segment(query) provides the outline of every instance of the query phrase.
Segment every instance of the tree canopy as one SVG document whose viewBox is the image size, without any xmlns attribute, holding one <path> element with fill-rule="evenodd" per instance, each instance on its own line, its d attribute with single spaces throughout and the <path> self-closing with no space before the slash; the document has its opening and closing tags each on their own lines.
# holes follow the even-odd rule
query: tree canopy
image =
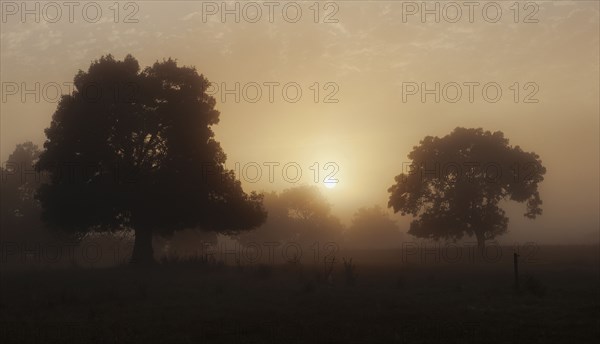
<svg viewBox="0 0 600 344">
<path fill-rule="evenodd" d="M 351 225 L 345 233 L 345 247 L 367 249 L 386 249 L 400 247 L 403 235 L 395 221 L 389 216 L 385 209 L 379 206 L 363 207 L 357 210 L 354 214 Z"/>
<path fill-rule="evenodd" d="M 38 201 L 34 199 L 35 191 L 44 179 L 43 175 L 35 172 L 34 165 L 40 154 L 39 148 L 30 141 L 17 145 L 6 162 L 1 168 L 2 179 L 0 185 L 0 212 L 1 216 L 0 237 L 4 242 L 11 241 L 21 242 L 32 241 L 37 242 L 51 240 L 49 235 L 40 219 L 41 209 Z"/>
<path fill-rule="evenodd" d="M 109 55 L 93 62 L 87 71 L 79 71 L 74 79 L 75 88 L 72 94 L 63 96 L 45 133 L 47 138 L 36 169 L 50 173 L 50 181 L 39 188 L 37 195 L 43 207 L 43 220 L 51 226 L 74 232 L 113 231 L 125 228 L 134 228 L 136 235 L 132 261 L 143 263 L 152 261 L 152 234 L 166 235 L 185 228 L 199 228 L 224 232 L 235 232 L 256 227 L 265 220 L 266 214 L 262 206 L 262 196 L 255 193 L 246 194 L 232 171 L 224 167 L 226 156 L 219 143 L 215 140 L 212 127 L 219 122 L 219 112 L 215 108 L 215 99 L 205 93 L 210 83 L 192 67 L 180 67 L 175 60 L 168 59 L 141 70 L 138 61 L 130 55 L 120 62 Z"/>
<path fill-rule="evenodd" d="M 283 190 L 278 194 L 273 192 L 265 195 L 264 203 L 269 215 L 265 224 L 254 231 L 241 234 L 238 238 L 243 245 L 252 242 L 277 242 L 281 243 L 294 242 L 301 245 L 303 249 L 307 249 L 316 242 L 325 243 L 339 240 L 344 227 L 339 219 L 331 214 L 331 207 L 325 198 L 315 186 L 299 186 Z"/>
<path fill-rule="evenodd" d="M 485 245 L 485 241 L 507 232 L 508 220 L 504 210 L 499 207 L 499 201 L 506 200 L 526 203 L 525 217 L 533 218 L 542 214 L 541 201 L 538 189 L 546 170 L 537 154 L 523 151 L 519 146 L 512 146 L 501 131 L 493 132 L 477 129 L 457 128 L 442 138 L 427 136 L 409 153 L 410 165 L 409 170 L 395 177 L 395 183 L 387 190 L 390 194 L 388 206 L 404 215 L 410 214 L 416 218 L 411 225 L 408 233 L 420 238 L 447 239 L 458 239 L 466 235 L 476 237 L 481 248 Z"/>
</svg>

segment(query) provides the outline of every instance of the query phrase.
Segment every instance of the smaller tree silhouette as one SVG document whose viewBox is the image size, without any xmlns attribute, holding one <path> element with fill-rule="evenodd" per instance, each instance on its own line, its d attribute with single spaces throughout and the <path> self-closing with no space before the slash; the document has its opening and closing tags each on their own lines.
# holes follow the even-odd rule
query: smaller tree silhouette
<svg viewBox="0 0 600 344">
<path fill-rule="evenodd" d="M 264 205 L 268 213 L 267 221 L 255 231 L 242 233 L 237 237 L 242 245 L 254 242 L 275 242 L 282 243 L 293 242 L 299 244 L 303 248 L 308 248 L 316 242 L 324 243 L 337 241 L 343 230 L 343 225 L 338 218 L 331 213 L 331 206 L 317 188 L 313 186 L 298 186 L 284 190 L 278 194 L 273 192 L 265 195 L 264 200 Z"/>
<path fill-rule="evenodd" d="M 0 184 L 0 239 L 5 242 L 12 241 L 17 241 L 21 242 L 34 241 L 38 243 L 43 241 L 52 239 L 40 218 L 41 214 L 41 208 L 38 201 L 34 199 L 35 191 L 45 179 L 43 175 L 35 172 L 34 165 L 41 152 L 37 146 L 31 142 L 26 142 L 17 145 L 6 162 L 0 169 L 2 174 Z"/>
<path fill-rule="evenodd" d="M 375 249 L 386 249 L 400 246 L 400 243 L 403 235 L 395 221 L 391 218 L 384 208 L 376 205 L 372 207 L 358 209 L 354 214 L 351 225 L 345 233 L 345 246 L 352 248 Z"/>
<path fill-rule="evenodd" d="M 485 247 L 485 241 L 507 232 L 508 219 L 498 203 L 503 200 L 526 202 L 525 217 L 534 218 L 542 213 L 538 185 L 542 180 L 546 170 L 537 154 L 523 151 L 519 146 L 511 146 L 502 132 L 498 131 L 493 133 L 479 129 L 456 128 L 453 132 L 443 138 L 427 136 L 413 150 L 408 156 L 411 161 L 410 170 L 395 177 L 396 183 L 387 190 L 391 194 L 387 205 L 403 215 L 410 214 L 417 218 L 412 222 L 408 233 L 420 238 L 445 239 L 459 239 L 465 235 L 476 237 L 480 248 Z"/>
</svg>

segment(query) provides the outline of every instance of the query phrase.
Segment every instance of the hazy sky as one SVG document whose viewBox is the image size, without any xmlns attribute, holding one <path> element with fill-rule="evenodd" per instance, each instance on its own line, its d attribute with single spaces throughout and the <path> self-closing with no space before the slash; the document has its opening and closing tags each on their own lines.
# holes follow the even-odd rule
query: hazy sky
<svg viewBox="0 0 600 344">
<path fill-rule="evenodd" d="M 228 168 L 247 165 L 246 178 L 255 178 L 257 164 L 262 166 L 262 176 L 256 184 L 244 180 L 245 190 L 279 190 L 299 184 L 314 184 L 315 162 L 319 162 L 319 180 L 326 177 L 325 163 L 332 162 L 339 166 L 337 187 L 330 189 L 320 186 L 344 222 L 358 206 L 387 205 L 387 191 L 413 146 L 426 135 L 445 135 L 458 126 L 500 130 L 516 145 L 539 154 L 548 171 L 541 187 L 544 215 L 533 221 L 523 218 L 524 204 L 509 205 L 510 233 L 504 240 L 534 240 L 540 242 L 597 242 L 599 222 L 599 83 L 599 1 L 519 2 L 480 2 L 471 9 L 464 2 L 440 3 L 439 24 L 432 13 L 421 19 L 421 2 L 382 1 L 282 2 L 239 3 L 239 24 L 234 13 L 222 17 L 221 2 L 171 1 L 119 2 L 118 11 L 113 2 L 77 3 L 70 18 L 68 5 L 56 1 L 63 15 L 57 18 L 57 6 L 39 2 L 39 24 L 33 13 L 22 17 L 21 2 L 2 1 L 1 70 L 2 85 L 0 158 L 4 162 L 16 144 L 29 139 L 41 145 L 55 107 L 56 83 L 67 93 L 76 71 L 88 68 L 92 60 L 109 53 L 120 59 L 130 52 L 144 66 L 171 56 L 181 64 L 192 65 L 220 88 L 214 90 L 222 120 L 214 130 L 228 157 Z M 440 82 L 439 104 L 432 93 L 422 102 L 420 93 L 403 97 L 403 86 L 414 83 L 433 89 Z M 291 162 L 302 169 L 302 178 L 295 185 L 282 177 L 282 167 Z M 39 103 L 33 94 L 25 95 L 22 88 L 34 89 L 39 82 Z M 223 94 L 222 86 L 232 90 L 239 83 L 238 104 L 233 93 Z M 268 179 L 269 162 L 276 162 L 273 184 Z M 288 164 L 288 180 L 295 177 L 294 166 Z M 458 84 L 463 96 L 452 104 Z M 472 103 L 469 99 L 469 83 L 475 83 Z M 503 95 L 494 103 L 497 85 Z M 486 83 L 488 87 L 485 99 L 481 91 Z M 103 10 L 96 21 L 97 5 Z M 436 2 L 428 2 L 428 9 L 433 10 Z M 255 102 L 258 87 L 263 95 Z M 227 9 L 235 9 L 235 3 L 227 3 Z M 298 88 L 303 94 L 294 102 Z M 520 91 L 515 102 L 515 88 Z"/>
</svg>

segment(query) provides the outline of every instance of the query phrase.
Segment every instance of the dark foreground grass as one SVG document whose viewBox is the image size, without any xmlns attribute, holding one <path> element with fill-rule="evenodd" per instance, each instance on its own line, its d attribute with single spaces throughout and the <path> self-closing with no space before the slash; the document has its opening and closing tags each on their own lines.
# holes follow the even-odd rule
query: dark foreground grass
<svg viewBox="0 0 600 344">
<path fill-rule="evenodd" d="M 353 283 L 347 283 L 343 264 L 336 265 L 331 278 L 323 275 L 324 268 L 317 266 L 285 265 L 226 266 L 215 264 L 181 262 L 161 265 L 151 269 L 136 269 L 125 266 L 112 268 L 5 271 L 1 273 L 0 326 L 0 343 L 474 343 L 597 343 L 599 338 L 600 312 L 598 296 L 598 267 L 595 262 L 561 265 L 556 263 L 525 268 L 519 292 L 514 290 L 511 266 L 483 264 L 391 265 L 367 266 L 354 259 L 356 266 Z"/>
</svg>

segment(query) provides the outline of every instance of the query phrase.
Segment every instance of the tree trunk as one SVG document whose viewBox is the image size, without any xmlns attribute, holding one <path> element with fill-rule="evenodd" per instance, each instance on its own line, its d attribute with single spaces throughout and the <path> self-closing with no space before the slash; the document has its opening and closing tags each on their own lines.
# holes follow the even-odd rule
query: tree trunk
<svg viewBox="0 0 600 344">
<path fill-rule="evenodd" d="M 155 263 L 153 252 L 152 241 L 153 236 L 151 230 L 135 229 L 135 238 L 133 251 L 130 263 L 136 265 L 141 266 L 145 266 L 154 265 Z"/>
</svg>

